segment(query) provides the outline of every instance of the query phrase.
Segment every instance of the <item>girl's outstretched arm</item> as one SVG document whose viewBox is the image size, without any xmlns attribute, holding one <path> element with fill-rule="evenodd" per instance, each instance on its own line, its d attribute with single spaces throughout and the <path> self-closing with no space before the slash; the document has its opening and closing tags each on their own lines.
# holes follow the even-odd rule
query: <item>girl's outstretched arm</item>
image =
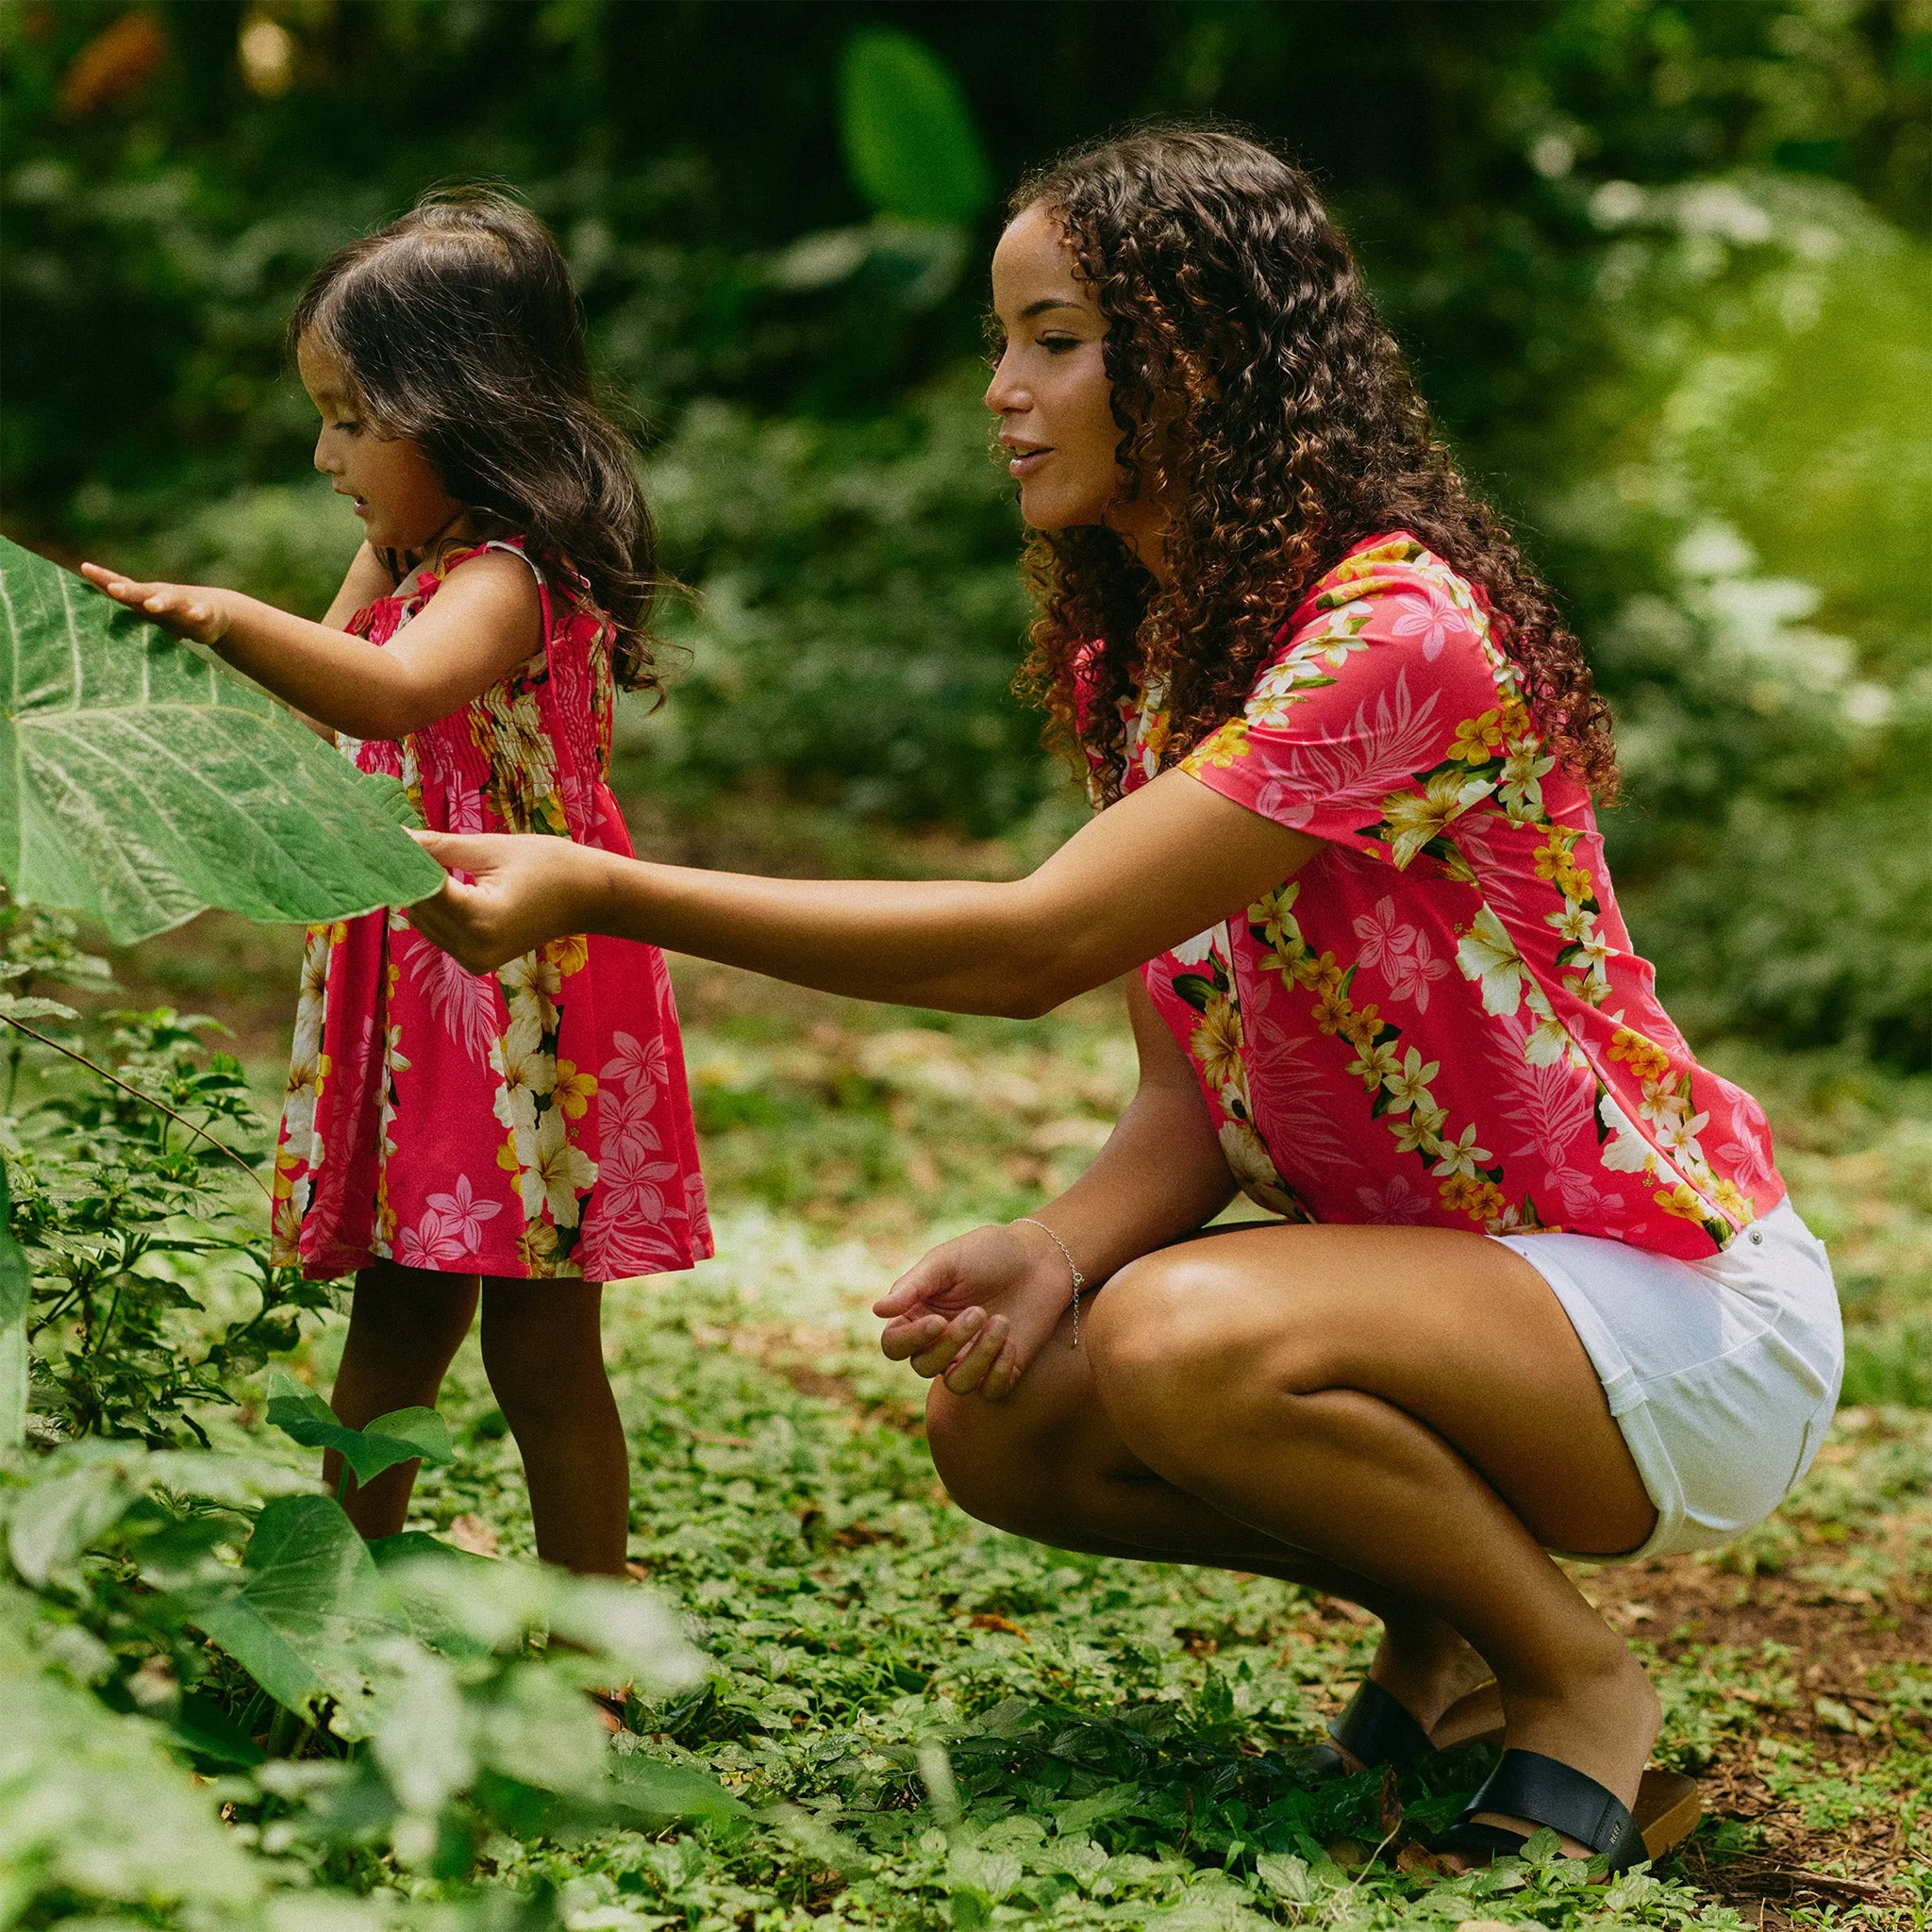
<svg viewBox="0 0 1932 1932">
<path fill-rule="evenodd" d="M 409 911 L 413 922 L 473 971 L 487 971 L 551 938 L 581 931 L 633 938 L 832 992 L 945 1010 L 1033 1017 L 1243 910 L 1314 857 L 1320 841 L 1275 824 L 1178 772 L 1168 772 L 1098 816 L 1026 879 L 1010 882 L 788 881 L 631 861 L 549 837 L 416 835 L 442 864 L 469 874 Z"/>
<path fill-rule="evenodd" d="M 397 740 L 455 711 L 486 691 L 538 650 L 542 641 L 541 608 L 528 566 L 502 553 L 484 553 L 455 569 L 425 609 L 383 648 L 226 589 L 135 581 L 91 562 L 81 567 L 91 583 L 175 633 L 202 642 L 303 714 L 355 738 Z"/>
</svg>

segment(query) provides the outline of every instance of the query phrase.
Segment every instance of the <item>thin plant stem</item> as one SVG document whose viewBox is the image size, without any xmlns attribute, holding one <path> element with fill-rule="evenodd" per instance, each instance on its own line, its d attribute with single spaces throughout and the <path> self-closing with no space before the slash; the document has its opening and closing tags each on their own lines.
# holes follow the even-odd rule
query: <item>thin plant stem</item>
<svg viewBox="0 0 1932 1932">
<path fill-rule="evenodd" d="M 186 1127 L 193 1135 L 207 1141 L 250 1178 L 273 1205 L 273 1193 L 257 1172 L 239 1153 L 174 1108 L 126 1082 L 82 1053 L 46 1036 L 10 1015 L 0 1013 L 0 1020 L 41 1043 L 84 1066 L 104 1080 Z"/>
</svg>

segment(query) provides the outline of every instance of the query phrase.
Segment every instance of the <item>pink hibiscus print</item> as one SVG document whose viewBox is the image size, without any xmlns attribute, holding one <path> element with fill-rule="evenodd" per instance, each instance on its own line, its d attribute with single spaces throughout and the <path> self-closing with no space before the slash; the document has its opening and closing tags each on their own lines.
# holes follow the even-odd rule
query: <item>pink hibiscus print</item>
<svg viewBox="0 0 1932 1932">
<path fill-rule="evenodd" d="M 1380 1191 L 1368 1186 L 1358 1187 L 1356 1191 L 1367 1224 L 1382 1225 L 1412 1225 L 1423 1220 L 1436 1205 L 1433 1196 L 1415 1188 L 1406 1176 L 1398 1174 L 1390 1177 Z"/>
<path fill-rule="evenodd" d="M 453 1238 L 459 1243 L 458 1252 L 464 1255 L 473 1252 L 482 1243 L 482 1224 L 493 1218 L 501 1211 L 501 1203 L 475 1198 L 468 1174 L 458 1175 L 454 1192 L 430 1193 L 425 1197 L 428 1208 L 441 1217 Z M 425 1223 L 432 1217 L 425 1213 Z"/>
<path fill-rule="evenodd" d="M 1430 984 L 1449 974 L 1449 962 L 1434 954 L 1425 936 L 1413 924 L 1397 921 L 1392 894 L 1384 896 L 1370 912 L 1352 921 L 1354 935 L 1364 943 L 1360 963 L 1383 973 L 1391 998 L 1412 1000 L 1420 1011 L 1427 1010 Z"/>
<path fill-rule="evenodd" d="M 682 1202 L 674 1208 L 667 1200 L 662 1184 L 680 1174 L 676 1163 L 648 1159 L 649 1149 L 621 1143 L 606 1154 L 599 1166 L 597 1185 L 603 1217 L 657 1221 L 684 1217 L 687 1210 Z"/>
<path fill-rule="evenodd" d="M 659 1037 L 641 1043 L 628 1032 L 617 1031 L 611 1037 L 618 1055 L 600 1069 L 600 1079 L 654 1088 L 664 1081 L 667 1069 L 665 1042 Z"/>
<path fill-rule="evenodd" d="M 1452 629 L 1463 627 L 1465 621 L 1454 606 L 1431 593 L 1420 604 L 1413 598 L 1404 599 L 1405 607 L 1390 625 L 1389 635 L 1397 638 L 1419 637 L 1424 660 L 1433 661 L 1443 649 Z"/>
<path fill-rule="evenodd" d="M 405 1266 L 434 1271 L 448 1262 L 460 1259 L 467 1251 L 466 1247 L 447 1227 L 441 1216 L 432 1208 L 426 1210 L 415 1227 L 402 1229 L 395 1245 L 395 1259 Z"/>
</svg>

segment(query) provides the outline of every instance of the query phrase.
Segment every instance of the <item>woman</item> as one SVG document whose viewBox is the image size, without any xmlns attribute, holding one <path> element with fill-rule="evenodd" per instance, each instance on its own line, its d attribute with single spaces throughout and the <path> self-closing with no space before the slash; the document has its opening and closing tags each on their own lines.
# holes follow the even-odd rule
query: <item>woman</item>
<svg viewBox="0 0 1932 1932">
<path fill-rule="evenodd" d="M 1306 177 L 1245 139 L 1190 129 L 1145 132 L 1073 156 L 1023 187 L 992 263 L 1003 351 L 987 397 L 1020 489 L 1041 611 L 1026 675 L 1091 772 L 1099 815 L 1035 874 L 1015 883 L 793 883 L 629 863 L 556 841 L 428 838 L 433 853 L 469 874 L 411 916 L 475 970 L 575 930 L 620 934 L 842 993 L 944 1009 L 1029 1015 L 1124 973 L 1141 1066 L 1139 1092 L 1088 1174 L 1034 1218 L 973 1232 L 928 1254 L 881 1302 L 887 1351 L 931 1377 L 931 1448 L 953 1495 L 980 1518 L 1064 1548 L 1271 1573 L 1365 1605 L 1386 1630 L 1369 1678 L 1310 1771 L 1397 1762 L 1505 1723 L 1501 1765 L 1435 1848 L 1448 1870 L 1514 1851 L 1541 1825 L 1621 1871 L 1675 1841 L 1697 1815 L 1688 1781 L 1643 1776 L 1660 1709 L 1642 1670 L 1545 1552 L 1647 1556 L 1720 1542 L 1768 1512 L 1808 1464 L 1834 1407 L 1842 1348 L 1827 1262 L 1786 1201 L 1756 1103 L 1699 1066 L 1658 1004 L 1614 906 L 1590 801 L 1615 782 L 1606 710 L 1547 593 L 1431 439 L 1426 412 Z M 1283 1219 L 1191 1241 L 1240 1188 Z"/>
</svg>

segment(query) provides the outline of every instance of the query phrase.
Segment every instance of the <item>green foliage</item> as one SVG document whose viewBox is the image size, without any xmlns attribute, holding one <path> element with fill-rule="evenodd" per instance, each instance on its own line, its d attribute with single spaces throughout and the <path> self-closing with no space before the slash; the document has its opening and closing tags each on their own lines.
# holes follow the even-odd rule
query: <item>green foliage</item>
<svg viewBox="0 0 1932 1932">
<path fill-rule="evenodd" d="M 855 34 L 845 50 L 840 75 L 841 127 L 847 162 L 856 185 L 877 210 L 915 222 L 953 224 L 969 222 L 985 208 L 993 192 L 991 175 L 968 107 L 957 80 L 924 42 L 905 32 L 876 27 Z"/>
<path fill-rule="evenodd" d="M 20 902 L 63 908 L 92 916 L 121 944 L 159 932 L 211 906 L 260 919 L 314 922 L 420 899 L 435 889 L 441 873 L 403 833 L 408 811 L 398 784 L 362 777 L 267 696 L 51 563 L 0 538 L 0 606 L 6 613 L 7 698 L 0 709 L 0 875 Z"/>
<path fill-rule="evenodd" d="M 320 1396 L 279 1371 L 270 1378 L 267 1420 L 300 1444 L 339 1451 L 358 1483 L 367 1483 L 387 1469 L 412 1459 L 447 1463 L 455 1458 L 446 1424 L 434 1409 L 411 1407 L 376 1418 L 360 1429 L 346 1427 Z"/>
<path fill-rule="evenodd" d="M 296 1344 L 301 1312 L 330 1306 L 329 1290 L 269 1264 L 257 1227 L 238 1206 L 238 1151 L 260 1127 L 239 1062 L 202 1044 L 211 1023 L 161 1011 L 110 1014 L 105 1070 L 65 1059 L 13 1029 L 8 1113 L 0 1122 L 7 1159 L 10 1234 L 33 1278 L 25 1329 L 33 1345 L 26 1363 L 37 1425 L 49 1435 L 134 1434 L 158 1444 L 205 1438 L 191 1405 L 222 1398 L 226 1381 Z M 42 1024 L 75 1019 L 74 1010 L 31 991 L 44 984 L 100 984 L 99 963 L 75 950 L 69 922 L 36 910 L 0 907 L 0 971 L 18 991 L 0 1000 L 0 1015 L 32 1010 Z M 235 1311 L 207 1339 L 194 1323 L 212 1297 Z"/>
<path fill-rule="evenodd" d="M 692 798 L 765 775 L 857 814 L 908 819 L 950 818 L 982 833 L 1012 825 L 1038 803 L 1052 782 L 1037 753 L 1039 724 L 1008 691 L 1026 611 L 1014 563 L 1020 527 L 988 455 L 986 420 L 972 375 L 960 375 L 913 398 L 900 417 L 865 423 L 762 422 L 723 404 L 695 407 L 646 472 L 672 565 L 701 586 L 694 612 L 674 621 L 670 635 L 692 653 L 673 706 L 636 735 L 650 780 Z"/>
<path fill-rule="evenodd" d="M 487 1832 L 557 1833 L 739 1815 L 743 1807 L 700 1772 L 633 1756 L 614 1759 L 580 1686 L 619 1676 L 659 1697 L 691 1682 L 695 1660 L 674 1623 L 642 1593 L 530 1568 L 469 1559 L 420 1535 L 380 1566 L 331 1499 L 290 1491 L 301 1479 L 234 1455 L 168 1454 L 95 1441 L 0 1474 L 0 1515 L 15 1581 L 0 1584 L 0 1674 L 10 1720 L 0 1748 L 1 1842 L 11 1853 L 9 1907 L 65 1915 L 69 1902 L 251 1910 L 291 1881 L 317 1887 L 341 1909 L 381 1873 L 375 1853 L 446 1879 L 466 1874 Z M 532 1641 L 545 1631 L 572 1647 L 546 1663 Z M 192 1790 L 184 1774 L 193 1764 L 221 1776 L 214 1789 Z M 256 1514 L 239 1574 L 227 1551 Z M 554 1924 L 539 1896 L 532 1924 Z"/>
</svg>

